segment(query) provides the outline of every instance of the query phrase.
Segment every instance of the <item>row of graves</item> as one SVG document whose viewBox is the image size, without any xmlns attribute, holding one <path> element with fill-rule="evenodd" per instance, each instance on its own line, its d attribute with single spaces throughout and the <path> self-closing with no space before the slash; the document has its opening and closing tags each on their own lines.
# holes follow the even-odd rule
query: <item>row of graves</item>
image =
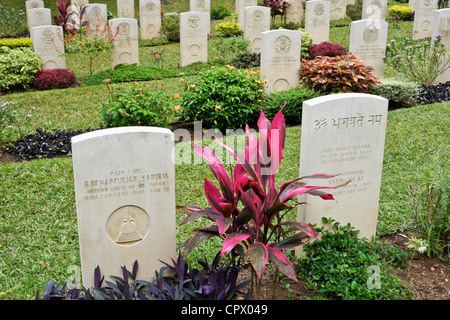
<svg viewBox="0 0 450 320">
<path fill-rule="evenodd" d="M 121 266 L 126 265 L 129 271 L 135 260 L 139 262 L 138 278 L 150 280 L 161 267 L 161 261 L 169 261 L 177 256 L 175 165 L 189 157 L 179 158 L 174 141 L 190 141 L 191 134 L 185 129 L 172 130 L 152 127 L 118 127 L 90 132 L 71 138 L 83 284 L 86 288 L 93 286 L 93 271 L 98 266 L 106 276 L 120 274 Z M 304 102 L 302 113 L 299 177 L 319 173 L 340 174 L 332 179 L 305 181 L 309 184 L 333 187 L 351 181 L 340 188 L 329 191 L 337 201 L 324 201 L 317 197 L 306 196 L 298 201 L 309 203 L 298 208 L 298 221 L 320 225 L 322 217 L 330 217 L 344 224 L 349 223 L 360 231 L 360 236 L 369 239 L 376 233 L 388 107 L 388 99 L 369 94 L 344 93 L 319 97 Z M 300 60 L 301 32 L 290 30 L 270 30 L 270 9 L 252 4 L 242 7 L 242 31 L 251 41 L 253 50 L 261 53 L 261 76 L 269 80 L 267 87 L 268 92 L 287 89 L 298 85 Z M 374 67 L 377 75 L 383 76 L 382 58 L 386 46 L 388 25 L 385 19 L 386 5 L 380 0 L 365 0 L 365 19 L 351 23 L 350 51 Z M 180 58 L 182 65 L 207 60 L 207 37 L 210 19 L 207 12 L 191 11 L 180 14 Z M 446 43 L 450 43 L 450 9 L 437 10 L 437 0 L 416 0 L 415 28 L 417 37 L 442 34 Z M 58 54 L 64 51 L 61 27 L 52 26 L 47 15 L 47 23 L 30 28 L 34 50 L 40 53 L 46 68 L 64 67 L 64 59 Z M 139 63 L 138 50 L 138 21 L 131 16 L 109 20 L 109 29 L 119 27 L 111 61 L 123 63 Z M 328 40 L 329 25 L 334 1 L 312 0 L 305 3 L 305 29 L 314 36 L 316 42 Z M 141 0 L 141 18 L 145 7 L 156 15 L 160 12 L 160 3 L 154 0 Z M 99 4 L 91 4 L 94 17 L 105 17 L 105 7 Z M 37 14 L 45 8 L 28 9 L 29 24 L 34 25 Z M 303 16 L 303 6 L 295 15 Z M 140 18 L 141 34 L 145 19 Z M 153 32 L 152 26 L 143 28 Z M 183 153 L 193 150 L 188 147 Z M 345 10 L 345 5 L 338 7 Z"/>
<path fill-rule="evenodd" d="M 270 30 L 270 8 L 256 5 L 256 0 L 237 0 L 236 9 L 244 36 L 250 40 L 252 51 L 261 54 L 261 77 L 268 79 L 267 92 L 282 90 L 297 86 L 299 81 L 301 37 L 301 31 L 281 29 L 277 30 Z M 99 35 L 103 37 L 108 30 L 115 30 L 114 47 L 111 53 L 111 68 L 119 64 L 139 64 L 139 38 L 146 39 L 160 36 L 161 28 L 161 0 L 140 0 L 139 21 L 134 18 L 134 1 L 118 0 L 118 13 L 121 17 L 107 21 L 107 5 L 82 3 L 79 5 L 86 6 L 87 36 Z M 387 5 L 385 0 L 364 0 L 362 20 L 351 22 L 349 51 L 364 61 L 368 65 L 374 68 L 374 74 L 379 78 L 383 78 L 384 66 L 383 58 L 385 54 L 388 30 L 386 19 Z M 62 27 L 52 25 L 50 9 L 43 8 L 43 0 L 27 0 L 27 18 L 34 49 L 43 59 L 43 69 L 65 68 L 63 32 Z M 191 11 L 180 14 L 180 66 L 184 66 L 197 62 L 208 62 L 207 44 L 210 25 L 209 2 L 205 0 L 191 0 Z M 333 8 L 335 2 L 326 0 L 306 1 L 305 11 L 301 1 L 288 7 L 287 17 L 288 21 L 296 20 L 299 24 L 305 13 L 305 31 L 312 35 L 315 44 L 329 40 L 330 21 L 342 18 L 337 12 L 346 11 Z M 413 37 L 417 39 L 442 35 L 442 40 L 450 50 L 450 9 L 437 10 L 438 0 L 416 0 L 413 5 L 415 9 Z M 73 10 L 80 8 L 76 3 Z M 73 25 L 80 22 L 73 20 Z"/>
</svg>

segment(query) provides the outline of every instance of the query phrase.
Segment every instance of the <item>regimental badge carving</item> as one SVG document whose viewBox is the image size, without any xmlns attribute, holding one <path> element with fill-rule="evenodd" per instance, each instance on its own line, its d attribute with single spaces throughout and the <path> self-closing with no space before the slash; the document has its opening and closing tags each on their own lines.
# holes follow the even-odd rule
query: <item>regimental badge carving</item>
<svg viewBox="0 0 450 320">
<path fill-rule="evenodd" d="M 45 19 L 45 14 L 42 12 L 40 11 L 35 13 L 35 17 L 36 21 L 39 21 L 37 22 L 42 23 Z"/>
<path fill-rule="evenodd" d="M 255 23 L 259 23 L 263 20 L 264 16 L 264 13 L 260 10 L 256 10 L 255 12 L 254 10 L 253 16 L 253 20 Z"/>
<path fill-rule="evenodd" d="M 128 205 L 119 208 L 113 212 L 107 220 L 106 227 L 108 235 L 113 242 L 119 245 L 126 246 L 138 243 L 144 239 L 149 232 L 150 224 L 150 220 L 148 214 L 140 207 L 132 205 Z"/>
<path fill-rule="evenodd" d="M 101 9 L 98 7 L 93 7 L 90 12 L 90 19 L 94 20 L 95 18 L 99 18 L 101 15 Z"/>
<path fill-rule="evenodd" d="M 318 4 L 314 6 L 314 12 L 316 15 L 317 16 L 321 16 L 324 12 L 325 8 L 323 4 Z"/>
<path fill-rule="evenodd" d="M 32 9 L 36 8 L 40 8 L 40 4 L 37 2 L 33 2 L 31 3 L 31 7 Z"/>
<path fill-rule="evenodd" d="M 432 4 L 432 0 L 425 0 L 424 3 L 426 6 L 430 6 Z"/>
<path fill-rule="evenodd" d="M 279 37 L 275 40 L 274 46 L 276 53 L 280 53 L 285 54 L 289 52 L 291 48 L 291 42 L 290 38 L 284 35 Z"/>
<path fill-rule="evenodd" d="M 125 22 L 123 22 L 119 24 L 118 29 L 118 33 L 121 35 L 128 35 L 130 31 L 130 25 L 127 23 Z"/>
<path fill-rule="evenodd" d="M 154 11 L 155 9 L 155 4 L 153 2 L 149 2 L 145 5 L 145 9 L 148 11 Z"/>
<path fill-rule="evenodd" d="M 190 17 L 188 21 L 191 28 L 195 28 L 194 29 L 198 27 L 200 23 L 200 18 L 196 15 L 194 15 Z"/>
<path fill-rule="evenodd" d="M 197 0 L 197 1 L 196 3 L 198 8 L 203 8 L 201 9 L 205 8 L 205 1 L 203 0 Z"/>
<path fill-rule="evenodd" d="M 378 38 L 378 29 L 373 25 L 371 25 L 365 28 L 363 35 L 363 40 L 364 38 L 365 42 L 370 44 L 371 43 L 375 42 Z"/>
<path fill-rule="evenodd" d="M 41 37 L 42 41 L 46 44 L 52 44 L 55 38 L 55 34 L 49 29 L 45 29 L 42 34 Z"/>
</svg>

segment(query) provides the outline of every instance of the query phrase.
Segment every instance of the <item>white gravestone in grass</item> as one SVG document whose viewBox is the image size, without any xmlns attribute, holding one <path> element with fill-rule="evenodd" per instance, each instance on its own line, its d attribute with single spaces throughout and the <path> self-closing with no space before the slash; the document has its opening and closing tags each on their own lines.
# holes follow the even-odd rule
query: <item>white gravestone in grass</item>
<svg viewBox="0 0 450 320">
<path fill-rule="evenodd" d="M 186 12 L 180 14 L 180 66 L 183 67 L 196 62 L 207 62 L 208 57 L 207 22 L 209 18 L 208 14 L 204 12 Z"/>
<path fill-rule="evenodd" d="M 414 15 L 413 30 L 413 34 L 412 39 L 416 40 L 428 37 L 431 37 L 432 31 L 432 26 L 434 11 L 438 10 L 438 0 L 416 0 L 414 3 Z"/>
<path fill-rule="evenodd" d="M 32 9 L 27 10 L 28 20 L 28 26 L 30 31 L 30 33 L 32 28 L 40 26 L 48 25 L 52 25 L 51 10 L 52 9 L 44 8 L 34 8 Z"/>
<path fill-rule="evenodd" d="M 326 0 L 312 0 L 306 2 L 305 17 L 305 31 L 309 33 L 313 38 L 313 44 L 318 44 L 325 41 L 329 41 L 330 23 L 330 2 Z"/>
<path fill-rule="evenodd" d="M 366 65 L 371 66 L 374 70 L 374 75 L 379 78 L 383 77 L 385 66 L 383 58 L 386 52 L 386 47 L 388 27 L 388 23 L 383 20 L 358 20 L 351 23 L 349 51 L 362 60 Z"/>
<path fill-rule="evenodd" d="M 134 4 L 134 0 L 117 0 L 117 18 L 134 18 L 135 16 L 134 9 L 135 11 Z"/>
<path fill-rule="evenodd" d="M 193 12 L 204 12 L 208 14 L 207 25 L 207 32 L 209 35 L 210 31 L 210 21 L 211 5 L 210 0 L 190 0 L 190 11 Z"/>
<path fill-rule="evenodd" d="M 362 15 L 362 19 L 375 19 L 384 20 L 386 19 L 387 11 L 387 0 L 364 0 L 363 3 Z"/>
<path fill-rule="evenodd" d="M 107 9 L 107 4 L 95 3 L 85 5 L 85 19 L 87 23 L 86 30 L 87 36 L 91 38 L 95 35 L 107 39 L 108 35 Z"/>
<path fill-rule="evenodd" d="M 161 0 L 142 0 L 139 2 L 140 22 L 139 20 L 140 28 L 140 36 L 141 40 L 145 40 L 153 38 L 161 37 Z"/>
<path fill-rule="evenodd" d="M 29 17 L 28 10 L 31 9 L 40 8 L 44 8 L 44 4 L 43 0 L 29 0 L 25 1 L 25 3 L 26 8 L 25 11 L 27 18 L 27 25 L 30 31 L 29 24 Z"/>
<path fill-rule="evenodd" d="M 293 23 L 296 25 L 300 25 L 302 21 L 303 17 L 303 0 L 292 0 L 288 2 L 290 3 L 290 5 L 286 7 L 286 23 Z"/>
<path fill-rule="evenodd" d="M 37 53 L 40 57 L 43 64 L 41 68 L 45 70 L 50 69 L 59 69 L 57 68 L 65 69 L 66 65 L 64 55 L 65 50 L 64 48 L 63 31 L 62 27 L 58 26 L 44 25 L 46 26 L 42 26 L 31 28 L 31 35 L 33 51 Z"/>
<path fill-rule="evenodd" d="M 445 58 L 448 62 L 450 58 L 450 9 L 441 9 L 435 11 L 434 14 L 432 29 L 432 39 L 434 39 L 439 35 L 440 35 L 442 43 L 444 43 L 446 48 L 446 54 Z M 436 80 L 436 83 L 442 82 L 442 83 L 450 81 L 450 68 L 448 68 L 441 74 L 440 74 Z"/>
<path fill-rule="evenodd" d="M 261 33 L 270 30 L 270 8 L 261 6 L 252 6 L 244 8 L 244 26 L 243 24 L 244 35 L 250 42 L 251 48 L 251 52 L 256 53 L 261 53 Z"/>
<path fill-rule="evenodd" d="M 111 67 L 113 68 L 119 64 L 139 64 L 139 58 L 138 27 L 136 19 L 124 18 L 119 18 L 115 19 L 109 20 L 109 29 L 114 38 L 114 47 L 111 53 Z"/>
<path fill-rule="evenodd" d="M 106 280 L 111 276 L 122 275 L 121 267 L 125 265 L 129 271 L 136 260 L 139 266 L 137 276 L 138 280 L 151 280 L 163 265 L 160 261 L 169 262 L 176 257 L 176 243 L 175 190 L 174 145 L 173 134 L 169 129 L 149 127 L 123 127 L 100 130 L 72 137 L 72 145 L 74 176 L 83 286 L 89 288 L 93 286 L 95 268 L 99 266 Z"/>
<path fill-rule="evenodd" d="M 298 221 L 323 226 L 321 218 L 332 218 L 344 225 L 349 223 L 360 231 L 360 236 L 370 240 L 376 233 L 385 139 L 388 105 L 388 99 L 369 94 L 351 93 L 345 93 L 325 96 L 308 100 L 303 103 L 300 161 L 299 177 L 321 173 L 333 175 L 340 174 L 333 179 L 305 179 L 310 184 L 328 186 L 336 186 L 350 182 L 346 185 L 336 189 L 328 189 L 336 201 L 324 201 L 318 197 L 308 196 L 302 196 L 297 200 L 308 202 L 298 208 Z"/>
<path fill-rule="evenodd" d="M 238 15 L 238 21 L 240 30 L 243 30 L 244 18 L 244 11 L 243 11 L 245 7 L 256 6 L 258 5 L 258 1 L 256 0 L 236 0 L 235 3 L 235 9 Z"/>
<path fill-rule="evenodd" d="M 262 32 L 261 51 L 261 78 L 267 81 L 265 84 L 267 92 L 284 91 L 294 87 L 298 86 L 299 82 L 300 61 L 301 39 L 301 32 L 292 30 L 271 30 Z"/>
</svg>

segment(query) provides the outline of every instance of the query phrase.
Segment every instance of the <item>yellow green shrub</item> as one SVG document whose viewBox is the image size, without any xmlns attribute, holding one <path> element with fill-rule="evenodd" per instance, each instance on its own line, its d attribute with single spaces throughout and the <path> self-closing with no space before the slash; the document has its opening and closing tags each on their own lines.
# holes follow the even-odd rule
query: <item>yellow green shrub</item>
<svg viewBox="0 0 450 320">
<path fill-rule="evenodd" d="M 32 42 L 31 38 L 10 38 L 6 39 L 0 39 L 0 47 L 2 46 L 6 46 L 10 48 L 27 47 L 32 47 Z"/>
<path fill-rule="evenodd" d="M 388 15 L 392 17 L 393 17 L 397 16 L 403 20 L 411 20 L 411 16 L 413 12 L 413 10 L 411 7 L 396 5 L 395 5 L 388 9 Z"/>
</svg>

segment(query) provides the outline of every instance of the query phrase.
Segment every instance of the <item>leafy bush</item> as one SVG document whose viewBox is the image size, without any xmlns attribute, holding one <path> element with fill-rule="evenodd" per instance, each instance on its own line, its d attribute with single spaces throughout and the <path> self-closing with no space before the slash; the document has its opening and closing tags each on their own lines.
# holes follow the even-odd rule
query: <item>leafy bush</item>
<svg viewBox="0 0 450 320">
<path fill-rule="evenodd" d="M 0 39 L 0 47 L 2 46 L 6 46 L 10 48 L 25 47 L 32 47 L 32 42 L 31 38 L 15 38 L 11 39 Z"/>
<path fill-rule="evenodd" d="M 313 44 L 313 40 L 314 40 L 311 34 L 303 30 L 299 30 L 301 31 L 301 58 L 305 59 L 309 57 L 309 52 Z"/>
<path fill-rule="evenodd" d="M 76 76 L 74 72 L 66 69 L 52 69 L 48 70 L 42 70 L 37 73 L 34 79 L 34 85 L 37 89 L 42 90 L 47 90 L 61 88 L 67 88 L 72 86 L 76 84 L 77 80 Z"/>
<path fill-rule="evenodd" d="M 367 93 L 372 85 L 379 83 L 377 77 L 372 74 L 373 68 L 365 65 L 362 60 L 351 54 L 340 56 L 335 57 L 319 56 L 312 60 L 302 59 L 300 75 L 302 81 L 307 85 L 313 89 L 326 92 L 354 92 Z"/>
<path fill-rule="evenodd" d="M 219 36 L 227 37 L 236 36 L 240 34 L 241 32 L 239 27 L 239 23 L 237 23 L 233 21 L 224 21 L 226 22 L 222 22 L 216 26 L 216 31 Z"/>
<path fill-rule="evenodd" d="M 279 110 L 279 106 L 283 106 L 283 112 L 286 124 L 293 125 L 300 125 L 302 116 L 302 107 L 303 101 L 304 101 L 317 97 L 321 94 L 307 87 L 299 87 L 297 88 L 293 88 L 283 91 L 272 92 L 264 99 L 261 105 L 263 111 L 269 119 L 274 117 Z"/>
<path fill-rule="evenodd" d="M 323 298 L 330 299 L 358 300 L 399 299 L 411 298 L 412 294 L 399 279 L 390 272 L 392 265 L 404 266 L 409 255 L 404 251 L 375 240 L 371 242 L 358 237 L 359 231 L 354 229 L 350 224 L 343 226 L 331 219 L 323 218 L 324 222 L 332 227 L 331 230 L 326 230 L 321 233 L 321 238 L 304 246 L 305 256 L 301 258 L 295 268 L 300 277 L 304 277 Z"/>
<path fill-rule="evenodd" d="M 148 90 L 148 85 L 135 83 L 130 86 L 109 86 L 108 79 L 105 81 L 109 90 L 109 96 L 107 101 L 102 105 L 100 113 L 104 124 L 107 127 L 134 126 L 150 126 L 167 127 L 170 122 L 172 114 L 168 99 L 164 92 L 160 90 L 154 91 Z"/>
<path fill-rule="evenodd" d="M 238 56 L 233 60 L 231 64 L 236 67 L 238 68 L 245 69 L 258 68 L 260 67 L 261 59 L 261 53 L 252 52 L 250 53 L 242 54 Z"/>
<path fill-rule="evenodd" d="M 219 5 L 217 6 L 211 6 L 210 13 L 212 21 L 213 20 L 222 20 L 226 17 L 231 15 L 231 11 L 227 8 L 225 6 Z"/>
<path fill-rule="evenodd" d="M 421 104 L 428 104 L 440 102 L 449 101 L 450 99 L 450 81 L 434 85 L 426 86 L 421 86 L 419 96 L 418 98 Z"/>
<path fill-rule="evenodd" d="M 390 7 L 387 12 L 389 17 L 394 17 L 398 16 L 401 19 L 406 21 L 411 20 L 413 20 L 413 8 L 406 6 L 395 5 L 391 7 Z"/>
<path fill-rule="evenodd" d="M 410 38 L 393 39 L 386 45 L 386 55 L 384 58 L 385 64 L 395 72 L 407 76 L 411 81 L 415 81 L 420 85 L 427 86 L 432 85 L 435 81 L 437 77 L 450 67 L 450 57 L 447 53 L 445 45 L 442 42 L 442 35 L 437 35 L 434 39 L 424 38 L 418 40 L 414 40 Z"/>
<path fill-rule="evenodd" d="M 11 48 L 4 46 L 0 48 L 0 89 L 9 89 L 16 86 L 20 86 L 26 89 L 32 84 L 36 73 L 41 69 L 41 60 L 38 54 L 34 52 L 31 48 L 25 47 L 11 49 Z"/>
<path fill-rule="evenodd" d="M 359 0 L 355 0 L 353 5 L 348 5 L 346 9 L 346 15 L 351 18 L 352 21 L 361 20 L 362 16 L 362 9 L 363 1 Z"/>
<path fill-rule="evenodd" d="M 71 129 L 67 130 L 55 130 L 51 132 L 47 132 L 40 129 L 37 129 L 35 133 L 24 136 L 12 143 L 8 147 L 8 151 L 21 161 L 26 161 L 39 158 L 49 158 L 61 155 L 69 155 L 71 152 L 71 137 L 94 130 L 90 128 L 86 130 L 75 130 Z"/>
<path fill-rule="evenodd" d="M 418 100 L 419 94 L 419 89 L 415 83 L 403 81 L 392 79 L 382 79 L 378 85 L 372 87 L 372 92 L 376 95 L 389 99 L 389 108 L 391 109 L 405 107 L 410 107 L 416 105 Z"/>
<path fill-rule="evenodd" d="M 180 40 L 180 26 L 178 14 L 166 14 L 162 16 L 161 27 L 161 31 L 166 35 L 168 40 L 174 42 L 176 42 Z"/>
<path fill-rule="evenodd" d="M 206 260 L 199 259 L 198 261 L 202 268 L 198 269 L 192 268 L 184 260 L 180 254 L 176 262 L 172 260 L 173 265 L 163 262 L 166 266 L 161 268 L 157 273 L 154 281 L 137 280 L 138 263 L 136 261 L 131 272 L 123 265 L 122 270 L 122 276 L 112 276 L 110 281 L 105 280 L 98 266 L 94 272 L 94 287 L 88 289 L 84 288 L 79 289 L 73 286 L 56 284 L 53 280 L 46 283 L 41 296 L 40 291 L 36 292 L 36 299 L 49 300 L 234 300 L 239 293 L 241 289 L 247 285 L 248 281 L 237 284 L 240 266 L 232 266 L 220 265 L 220 258 L 219 254 L 210 265 Z M 173 275 L 166 275 L 167 270 L 172 271 Z M 249 293 L 243 297 L 248 298 Z M 102 286 L 104 281 L 107 286 Z"/>
<path fill-rule="evenodd" d="M 246 55 L 250 54 L 251 48 L 250 41 L 246 37 L 242 36 L 219 37 L 211 41 L 213 48 L 209 49 L 210 52 L 212 52 L 212 57 L 211 59 L 213 64 L 218 64 L 220 65 L 229 64 L 237 60 L 238 56 Z"/>
<path fill-rule="evenodd" d="M 348 54 L 347 53 L 345 49 L 345 48 L 338 44 L 333 43 L 326 41 L 324 41 L 318 44 L 313 44 L 309 51 L 309 59 L 313 59 L 318 56 L 323 56 L 334 57 L 344 55 Z"/>
<path fill-rule="evenodd" d="M 212 127 L 221 130 L 242 128 L 257 108 L 258 100 L 262 100 L 263 96 L 264 86 L 256 72 L 240 69 L 230 66 L 213 68 L 203 73 L 201 77 L 191 84 L 185 83 L 185 91 L 180 95 L 181 101 L 179 106 L 180 110 L 179 114 L 182 119 L 194 121 L 203 121 L 203 125 Z"/>
</svg>

